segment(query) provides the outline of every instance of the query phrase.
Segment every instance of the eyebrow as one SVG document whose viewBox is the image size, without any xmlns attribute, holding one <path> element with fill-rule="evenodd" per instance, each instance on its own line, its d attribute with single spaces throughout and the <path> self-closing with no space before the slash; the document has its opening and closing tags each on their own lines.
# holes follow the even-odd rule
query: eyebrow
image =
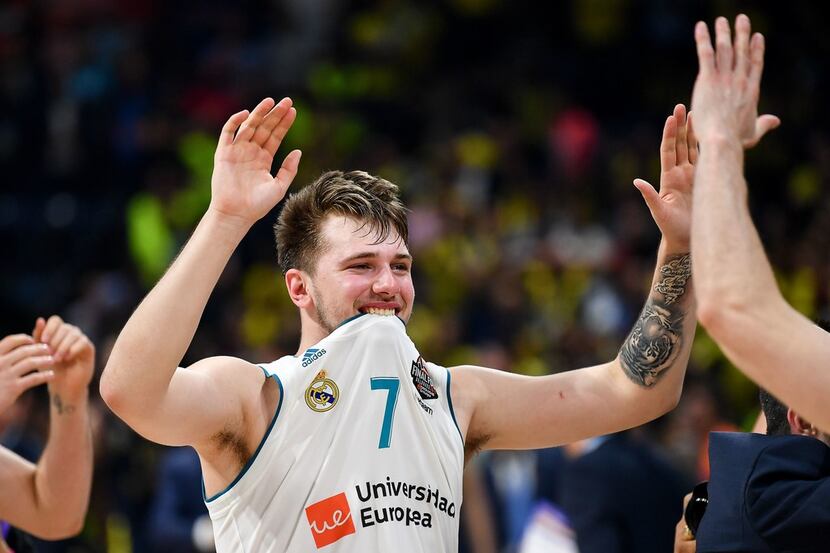
<svg viewBox="0 0 830 553">
<path fill-rule="evenodd" d="M 341 263 L 346 263 L 360 259 L 377 258 L 378 254 L 374 252 L 360 252 L 341 260 Z M 394 260 L 399 260 L 403 259 L 411 262 L 413 258 L 410 254 L 399 253 L 394 256 Z"/>
</svg>

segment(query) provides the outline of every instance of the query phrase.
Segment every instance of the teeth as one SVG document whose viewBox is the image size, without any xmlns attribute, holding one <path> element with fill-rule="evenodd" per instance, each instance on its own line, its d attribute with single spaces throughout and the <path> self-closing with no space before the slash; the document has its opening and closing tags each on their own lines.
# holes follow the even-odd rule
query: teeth
<svg viewBox="0 0 830 553">
<path fill-rule="evenodd" d="M 388 316 L 394 315 L 395 311 L 394 309 L 385 309 L 370 307 L 365 310 L 366 313 L 379 315 Z"/>
</svg>

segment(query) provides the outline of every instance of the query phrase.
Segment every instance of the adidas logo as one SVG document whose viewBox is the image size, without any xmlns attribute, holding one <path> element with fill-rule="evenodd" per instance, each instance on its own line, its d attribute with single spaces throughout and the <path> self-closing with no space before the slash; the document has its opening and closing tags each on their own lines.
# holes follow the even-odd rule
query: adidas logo
<svg viewBox="0 0 830 553">
<path fill-rule="evenodd" d="M 325 349 L 310 348 L 303 354 L 302 361 L 302 367 L 307 367 L 315 361 L 325 355 L 326 351 Z"/>
</svg>

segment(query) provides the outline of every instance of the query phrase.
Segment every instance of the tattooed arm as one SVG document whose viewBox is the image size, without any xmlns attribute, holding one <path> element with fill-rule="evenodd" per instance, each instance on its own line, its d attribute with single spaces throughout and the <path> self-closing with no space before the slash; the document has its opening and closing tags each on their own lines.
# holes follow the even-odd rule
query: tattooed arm
<svg viewBox="0 0 830 553">
<path fill-rule="evenodd" d="M 664 264 L 659 269 L 653 290 L 654 294 L 650 296 L 634 327 L 620 350 L 619 359 L 623 370 L 632 382 L 645 387 L 653 387 L 674 363 L 683 348 L 683 322 L 687 318 L 688 302 L 682 301 L 683 296 L 690 297 L 686 292 L 690 284 L 691 274 L 690 254 L 686 253 L 667 256 Z"/>
<path fill-rule="evenodd" d="M 609 363 L 544 377 L 530 378 L 479 367 L 463 366 L 452 369 L 452 394 L 454 410 L 469 452 L 479 449 L 509 449 L 546 447 L 618 431 L 645 423 L 672 409 L 678 401 L 694 335 L 695 323 L 689 249 L 691 210 L 691 189 L 697 150 L 694 135 L 683 105 L 677 105 L 666 121 L 661 144 L 661 175 L 659 192 L 643 179 L 634 181 L 663 235 L 651 290 L 643 309 L 615 359 Z"/>
<path fill-rule="evenodd" d="M 460 366 L 452 369 L 452 396 L 455 413 L 469 453 L 482 449 L 518 449 L 548 447 L 594 436 L 616 432 L 648 422 L 674 408 L 679 398 L 693 338 L 695 324 L 689 253 L 673 252 L 665 242 L 661 246 L 652 289 L 644 308 L 615 360 L 604 364 L 542 377 L 528 377 L 476 366 Z"/>
<path fill-rule="evenodd" d="M 92 441 L 88 408 L 88 385 L 93 374 L 94 347 L 85 335 L 76 327 L 65 323 L 56 315 L 46 321 L 39 319 L 31 338 L 33 343 L 49 352 L 38 368 L 47 369 L 50 400 L 50 424 L 48 441 L 41 457 L 36 466 L 0 446 L 0 518 L 29 533 L 45 539 L 65 538 L 80 532 L 84 522 L 88 504 L 92 477 Z"/>
</svg>

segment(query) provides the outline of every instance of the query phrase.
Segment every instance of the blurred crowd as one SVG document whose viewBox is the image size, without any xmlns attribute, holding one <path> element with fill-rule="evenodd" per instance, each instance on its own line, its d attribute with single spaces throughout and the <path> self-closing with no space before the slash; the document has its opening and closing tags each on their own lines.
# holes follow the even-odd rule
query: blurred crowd
<svg viewBox="0 0 830 553">
<path fill-rule="evenodd" d="M 213 151 L 224 119 L 266 96 L 293 98 L 299 115 L 282 151 L 300 147 L 304 155 L 295 188 L 331 169 L 362 169 L 398 183 L 410 208 L 410 244 L 418 302 L 408 330 L 424 357 L 449 367 L 459 360 L 536 376 L 611 360 L 641 307 L 651 280 L 659 233 L 631 180 L 639 176 L 657 185 L 661 126 L 676 102 L 688 103 L 697 66 L 691 32 L 695 21 L 744 11 L 768 40 L 761 109 L 779 115 L 784 124 L 747 157 L 752 210 L 786 297 L 809 318 L 830 316 L 830 122 L 820 99 L 828 88 L 830 41 L 809 3 L 669 3 L 652 0 L 572 0 L 558 4 L 497 0 L 343 2 L 338 0 L 222 1 L 98 0 L 9 0 L 0 7 L 0 239 L 4 245 L 0 293 L 0 335 L 31 330 L 36 316 L 56 312 L 83 329 L 98 346 L 99 372 L 120 329 L 135 306 L 169 264 L 208 205 Z M 90 512 L 82 535 L 65 543 L 37 546 L 43 551 L 186 551 L 193 543 L 192 523 L 203 515 L 198 467 L 193 452 L 156 446 L 129 430 L 98 401 L 95 409 L 96 465 Z M 300 322 L 275 263 L 271 213 L 250 232 L 221 279 L 183 364 L 220 353 L 263 363 L 296 351 Z M 626 436 L 626 447 L 645 451 L 662 465 L 679 518 L 683 493 L 708 476 L 705 440 L 710 429 L 749 429 L 758 414 L 757 388 L 728 364 L 713 342 L 698 332 L 681 404 L 673 413 Z M 466 520 L 464 546 L 470 551 L 515 551 L 540 499 L 563 505 L 576 495 L 562 481 L 596 442 L 540 452 L 489 452 L 472 463 L 471 486 L 488 508 Z M 48 417 L 43 391 L 30 393 L 0 417 L 0 442 L 29 458 L 38 458 Z"/>
</svg>

